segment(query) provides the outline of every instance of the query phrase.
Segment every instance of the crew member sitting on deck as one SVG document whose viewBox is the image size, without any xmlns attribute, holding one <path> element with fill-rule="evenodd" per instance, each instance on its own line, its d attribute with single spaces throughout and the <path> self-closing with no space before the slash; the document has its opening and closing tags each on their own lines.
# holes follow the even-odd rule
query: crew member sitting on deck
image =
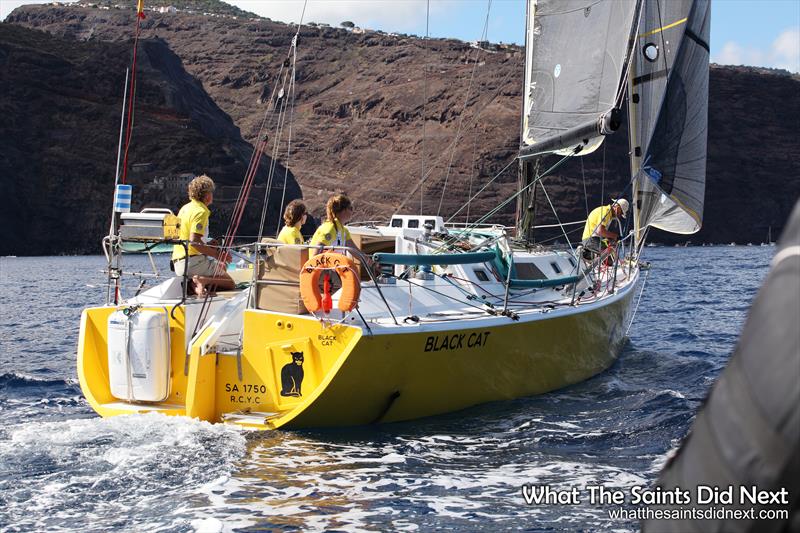
<svg viewBox="0 0 800 533">
<path fill-rule="evenodd" d="M 302 201 L 298 200 L 292 200 L 286 207 L 283 217 L 285 225 L 281 230 L 278 236 L 279 241 L 286 244 L 303 244 L 304 240 L 302 235 L 300 229 L 306 221 L 307 217 L 307 212 L 306 207 Z"/>
<path fill-rule="evenodd" d="M 194 283 L 196 293 L 201 296 L 205 290 L 229 290 L 235 288 L 235 283 L 226 272 L 226 264 L 231 261 L 229 253 L 216 247 L 212 243 L 206 244 L 204 240 L 208 235 L 208 228 L 210 212 L 208 206 L 213 202 L 214 182 L 209 176 L 203 175 L 194 178 L 188 185 L 188 193 L 190 201 L 181 208 L 178 214 L 180 221 L 180 239 L 189 242 L 187 259 L 184 245 L 175 245 L 173 249 L 172 260 L 176 276 L 188 275 Z"/>
<path fill-rule="evenodd" d="M 327 246 L 346 246 L 356 248 L 349 231 L 345 226 L 351 219 L 354 211 L 352 203 L 348 197 L 343 194 L 337 194 L 330 197 L 326 205 L 326 212 L 327 220 L 318 227 L 310 242 L 311 245 L 316 245 L 320 247 Z"/>
<path fill-rule="evenodd" d="M 629 207 L 629 202 L 625 199 L 612 199 L 612 204 L 598 207 L 591 211 L 587 219 L 582 237 L 583 243 L 583 258 L 588 261 L 591 261 L 602 252 L 606 245 L 605 240 L 613 243 L 619 238 L 619 234 L 610 230 L 611 222 L 620 217 L 625 218 Z"/>
</svg>

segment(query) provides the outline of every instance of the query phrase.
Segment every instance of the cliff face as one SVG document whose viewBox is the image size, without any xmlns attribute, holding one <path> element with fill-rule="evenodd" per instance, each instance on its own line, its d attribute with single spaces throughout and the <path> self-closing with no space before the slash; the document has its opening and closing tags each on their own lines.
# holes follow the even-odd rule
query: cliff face
<svg viewBox="0 0 800 533">
<path fill-rule="evenodd" d="M 98 253 L 100 237 L 108 231 L 115 170 L 123 87 L 130 51 L 129 43 L 85 43 L 57 38 L 45 33 L 7 24 L 0 24 L 0 142 L 0 181 L 4 202 L 0 215 L 3 238 L 0 242 L 0 254 Z M 155 178 L 185 173 L 209 173 L 220 185 L 241 183 L 253 148 L 241 139 L 238 128 L 204 91 L 201 84 L 184 71 L 179 58 L 159 39 L 141 42 L 134 133 L 131 146 L 129 182 L 134 185 L 134 211 L 146 206 L 165 206 L 175 210 L 186 201 L 185 189 L 165 190 L 146 186 Z M 212 232 L 223 233 L 231 206 L 223 199 L 211 207 L 217 214 L 212 221 Z M 252 233 L 262 205 L 254 200 L 247 229 Z M 289 175 L 287 197 L 299 197 L 299 187 Z M 280 195 L 272 195 L 273 210 L 279 209 Z"/>
<path fill-rule="evenodd" d="M 318 215 L 329 192 L 344 190 L 355 199 L 358 218 L 386 217 L 395 211 L 451 214 L 513 159 L 518 143 L 523 51 L 518 47 L 497 47 L 482 52 L 456 40 L 427 40 L 370 32 L 359 34 L 328 27 L 304 27 L 300 32 L 297 62 L 297 100 L 292 127 L 292 153 L 288 164 L 302 186 L 305 199 Z M 798 179 L 800 146 L 795 140 L 800 116 L 799 80 L 795 77 L 743 68 L 711 67 L 707 189 L 704 228 L 691 237 L 654 234 L 651 238 L 664 242 L 759 242 L 765 239 L 770 225 L 775 237 L 800 191 Z M 287 54 L 295 28 L 263 19 L 183 13 L 148 13 L 142 35 L 163 40 L 247 139 L 254 139 L 279 69 Z M 593 207 L 626 188 L 629 175 L 626 132 L 614 134 L 596 154 L 571 161 L 544 183 L 562 221 L 580 220 Z M 118 41 L 131 37 L 134 12 L 74 7 L 29 6 L 15 10 L 7 19 L 9 23 L 44 30 L 61 38 L 82 41 Z M 469 206 L 470 220 L 496 206 L 516 190 L 516 169 L 514 164 Z M 537 223 L 554 222 L 549 203 L 539 194 Z M 510 223 L 513 219 L 513 203 L 492 221 Z"/>
</svg>

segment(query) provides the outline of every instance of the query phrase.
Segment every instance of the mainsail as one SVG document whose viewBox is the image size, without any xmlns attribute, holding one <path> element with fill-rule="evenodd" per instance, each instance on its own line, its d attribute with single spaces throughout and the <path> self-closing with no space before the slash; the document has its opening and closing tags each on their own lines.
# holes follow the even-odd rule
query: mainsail
<svg viewBox="0 0 800 533">
<path fill-rule="evenodd" d="M 702 222 L 706 159 L 710 0 L 644 0 L 640 32 L 637 36 L 629 84 L 629 116 L 632 159 L 633 193 L 638 243 L 642 240 L 646 227 L 654 227 L 676 233 L 690 234 L 699 230 Z"/>
<path fill-rule="evenodd" d="M 602 135 L 611 132 L 618 126 L 619 114 L 618 108 L 624 86 L 624 72 L 638 9 L 637 0 L 532 0 L 528 6 L 524 92 L 521 144 L 521 157 L 550 152 L 573 153 L 576 146 L 583 145 L 579 155 L 590 153 L 602 143 Z"/>
</svg>

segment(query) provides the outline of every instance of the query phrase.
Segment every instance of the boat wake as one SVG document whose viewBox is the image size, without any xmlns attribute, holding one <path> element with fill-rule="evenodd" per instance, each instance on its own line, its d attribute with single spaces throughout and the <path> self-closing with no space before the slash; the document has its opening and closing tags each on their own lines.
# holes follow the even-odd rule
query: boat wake
<svg viewBox="0 0 800 533">
<path fill-rule="evenodd" d="M 208 505 L 202 495 L 192 496 L 195 488 L 226 476 L 245 452 L 245 439 L 239 430 L 187 419 L 149 414 L 105 419 L 82 419 L 54 422 L 27 422 L 8 429 L 0 442 L 0 463 L 5 471 L 0 484 L 0 530 L 12 525 L 22 530 L 52 531 L 123 530 L 189 529 L 192 520 L 197 518 L 191 509 Z"/>
</svg>

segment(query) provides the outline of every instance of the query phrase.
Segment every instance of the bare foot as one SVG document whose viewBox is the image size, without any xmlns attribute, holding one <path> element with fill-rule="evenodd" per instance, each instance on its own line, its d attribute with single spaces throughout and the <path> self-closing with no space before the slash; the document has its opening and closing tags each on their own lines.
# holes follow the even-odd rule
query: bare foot
<svg viewBox="0 0 800 533">
<path fill-rule="evenodd" d="M 203 296 L 205 291 L 205 289 L 204 285 L 200 282 L 199 278 L 200 277 L 196 275 L 191 279 L 194 283 L 195 287 L 195 294 L 198 296 Z"/>
</svg>

